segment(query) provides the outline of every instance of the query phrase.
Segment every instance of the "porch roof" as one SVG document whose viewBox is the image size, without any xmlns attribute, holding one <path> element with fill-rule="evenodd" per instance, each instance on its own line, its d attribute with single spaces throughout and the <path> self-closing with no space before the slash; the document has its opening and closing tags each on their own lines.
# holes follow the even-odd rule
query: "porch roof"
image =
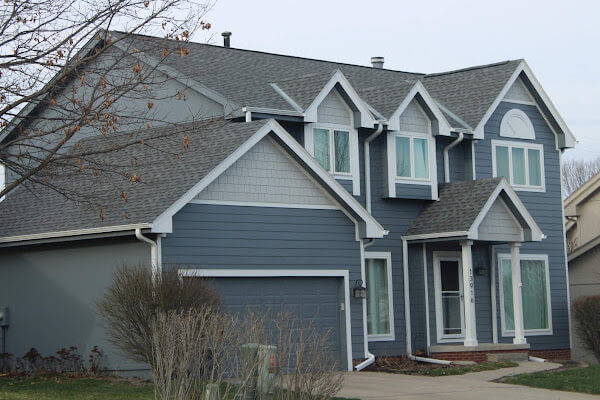
<svg viewBox="0 0 600 400">
<path fill-rule="evenodd" d="M 507 207 L 507 211 L 523 230 L 522 241 L 540 241 L 545 237 L 540 229 L 513 189 L 503 177 L 496 178 L 447 183 L 441 186 L 439 192 L 439 200 L 426 204 L 402 238 L 408 240 L 421 240 L 454 237 L 476 240 L 480 239 L 478 228 L 496 201 L 499 197 Z"/>
</svg>

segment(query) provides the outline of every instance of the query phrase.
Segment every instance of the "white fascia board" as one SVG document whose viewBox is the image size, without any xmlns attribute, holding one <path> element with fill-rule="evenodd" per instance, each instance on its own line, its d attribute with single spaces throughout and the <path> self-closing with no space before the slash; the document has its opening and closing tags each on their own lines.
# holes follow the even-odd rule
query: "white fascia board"
<svg viewBox="0 0 600 400">
<path fill-rule="evenodd" d="M 299 113 L 303 113 L 304 110 L 284 91 L 275 83 L 270 83 L 269 85 L 290 105 Z"/>
<path fill-rule="evenodd" d="M 74 230 L 58 231 L 34 234 L 12 236 L 0 238 L 0 243 L 7 243 L 28 241 L 76 236 L 100 234 L 105 233 L 119 232 L 140 229 L 147 229 L 152 227 L 152 225 L 147 223 L 142 223 L 140 224 L 122 225 L 103 227 L 80 229 Z"/>
<path fill-rule="evenodd" d="M 531 241 L 539 242 L 546 237 L 541 230 L 527 209 L 521 201 L 516 193 L 504 177 L 490 196 L 473 223 L 469 230 L 468 239 L 478 240 L 478 229 L 480 225 L 498 197 L 504 191 L 515 208 L 528 226 L 531 231 Z"/>
<path fill-rule="evenodd" d="M 439 125 L 439 135 L 446 136 L 450 136 L 451 134 L 452 127 L 443 114 L 437 104 L 420 81 L 417 81 L 408 94 L 390 118 L 389 121 L 389 130 L 398 131 L 400 130 L 399 122 L 399 118 L 402 113 L 414 98 L 419 93 L 432 113 L 433 113 L 437 120 Z"/>
<path fill-rule="evenodd" d="M 364 223 L 364 228 L 361 234 L 369 238 L 381 238 L 387 234 L 386 230 L 368 213 L 366 209 L 331 176 L 281 125 L 274 120 L 270 120 L 224 160 L 152 222 L 152 232 L 167 233 L 172 233 L 172 217 L 233 164 L 263 138 L 272 132 L 306 165 L 314 172 L 316 176 L 330 188 L 344 204 L 356 214 Z"/>
<path fill-rule="evenodd" d="M 224 107 L 224 114 L 227 115 L 240 108 L 240 106 L 233 102 L 229 101 L 226 97 L 214 90 L 198 82 L 190 77 L 185 76 L 176 69 L 160 61 L 144 52 L 140 52 L 135 54 L 141 61 L 161 72 L 166 74 L 169 77 L 192 89 L 202 95 L 216 102 Z M 114 46 L 125 52 L 127 51 L 118 43 Z"/>
<path fill-rule="evenodd" d="M 485 125 L 498 106 L 503 100 L 506 94 L 513 84 L 519 77 L 522 72 L 527 76 L 537 93 L 540 97 L 565 136 L 563 147 L 569 148 L 573 148 L 577 142 L 575 137 L 561 116 L 525 60 L 522 60 L 509 79 L 481 120 L 475 129 L 474 139 L 483 139 L 484 135 L 484 129 Z"/>
<path fill-rule="evenodd" d="M 413 235 L 409 235 L 401 236 L 401 239 L 405 241 L 424 240 L 441 238 L 454 237 L 467 237 L 469 233 L 468 231 L 457 231 L 453 232 L 446 232 L 432 233 Z"/>
<path fill-rule="evenodd" d="M 317 122 L 317 108 L 337 83 L 339 84 L 357 109 L 360 114 L 360 120 L 359 127 L 368 128 L 373 128 L 376 122 L 368 108 L 342 72 L 338 69 L 316 97 L 311 104 L 305 111 L 304 116 L 306 122 Z"/>
</svg>

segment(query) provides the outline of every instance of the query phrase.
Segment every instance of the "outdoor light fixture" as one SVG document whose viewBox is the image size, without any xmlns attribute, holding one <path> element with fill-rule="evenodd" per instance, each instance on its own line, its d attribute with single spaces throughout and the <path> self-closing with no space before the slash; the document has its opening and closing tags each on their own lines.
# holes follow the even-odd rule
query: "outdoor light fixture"
<svg viewBox="0 0 600 400">
<path fill-rule="evenodd" d="M 359 299 L 366 299 L 367 297 L 367 289 L 363 284 L 362 280 L 356 280 L 355 283 L 353 290 L 353 294 L 354 298 Z"/>
<path fill-rule="evenodd" d="M 475 267 L 475 274 L 478 276 L 484 276 L 486 271 L 485 268 L 481 267 L 477 267 L 476 269 Z"/>
</svg>

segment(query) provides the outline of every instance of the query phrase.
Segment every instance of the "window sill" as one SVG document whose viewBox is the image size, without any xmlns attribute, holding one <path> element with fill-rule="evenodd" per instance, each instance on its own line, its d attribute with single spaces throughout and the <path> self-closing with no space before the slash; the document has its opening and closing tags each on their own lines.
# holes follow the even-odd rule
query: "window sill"
<svg viewBox="0 0 600 400">
<path fill-rule="evenodd" d="M 367 339 L 368 339 L 369 342 L 380 342 L 391 341 L 395 341 L 395 335 L 368 335 Z"/>
<path fill-rule="evenodd" d="M 525 330 L 524 337 L 530 336 L 552 336 L 553 334 L 553 330 L 551 329 L 545 329 L 543 330 Z M 503 329 L 502 333 L 502 337 L 514 337 L 515 335 L 514 331 L 504 331 Z"/>
<path fill-rule="evenodd" d="M 429 187 L 432 183 L 433 182 L 429 179 L 422 179 L 406 178 L 402 178 L 396 177 L 394 180 L 395 183 L 406 184 L 424 185 L 425 186 L 429 185 Z"/>
<path fill-rule="evenodd" d="M 463 335 L 462 337 L 453 337 L 447 338 L 449 337 L 443 338 L 439 338 L 437 339 L 437 343 L 459 343 L 464 342 L 465 339 Z"/>
<path fill-rule="evenodd" d="M 515 191 L 520 191 L 533 192 L 542 193 L 546 192 L 545 187 L 531 187 L 525 186 L 511 185 Z"/>
</svg>

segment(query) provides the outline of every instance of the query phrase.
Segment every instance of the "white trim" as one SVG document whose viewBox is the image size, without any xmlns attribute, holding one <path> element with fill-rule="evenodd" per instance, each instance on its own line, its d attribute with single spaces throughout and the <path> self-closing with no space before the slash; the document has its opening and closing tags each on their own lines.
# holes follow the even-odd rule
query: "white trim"
<svg viewBox="0 0 600 400">
<path fill-rule="evenodd" d="M 358 145 L 358 134 L 357 130 L 349 126 L 327 123 L 312 123 L 304 125 L 304 146 L 314 159 L 314 129 L 323 129 L 329 131 L 329 138 L 330 164 L 332 171 L 328 171 L 335 179 L 344 180 L 352 180 L 353 186 L 353 196 L 360 196 L 360 171 Z M 334 131 L 336 130 L 349 132 L 349 141 L 350 173 L 345 173 L 337 172 L 333 171 L 335 164 L 335 152 Z"/>
<path fill-rule="evenodd" d="M 379 238 L 387 235 L 387 231 L 371 216 L 353 196 L 349 193 L 324 169 L 318 163 L 289 133 L 274 120 L 270 120 L 223 161 L 161 214 L 152 224 L 153 232 L 172 233 L 172 216 L 187 204 L 258 142 L 271 132 L 278 137 L 285 146 L 290 150 L 326 185 L 349 207 L 365 224 L 356 227 L 363 231 L 358 233 L 364 237 Z"/>
<path fill-rule="evenodd" d="M 285 116 L 302 117 L 303 113 L 293 110 L 286 110 L 270 108 L 262 107 L 258 107 L 246 106 L 242 108 L 243 112 L 259 113 L 272 115 Z"/>
<path fill-rule="evenodd" d="M 317 115 L 317 108 L 333 88 L 338 83 L 357 109 L 360 116 L 360 121 L 354 121 L 355 127 L 374 128 L 375 120 L 366 106 L 356 91 L 341 71 L 338 69 L 309 106 L 306 109 L 304 115 L 305 122 L 318 122 Z"/>
<path fill-rule="evenodd" d="M 5 166 L 1 163 L 0 164 L 0 191 L 4 190 L 6 186 L 6 170 Z M 3 201 L 6 196 L 5 194 L 4 196 L 0 197 L 0 202 Z"/>
<path fill-rule="evenodd" d="M 388 300 L 389 304 L 388 306 L 390 326 L 390 334 L 368 334 L 368 340 L 372 342 L 379 341 L 395 341 L 395 327 L 394 318 L 395 316 L 394 311 L 392 273 L 392 265 L 391 252 L 365 252 L 364 255 L 365 261 L 368 259 L 382 259 L 386 261 L 386 265 L 388 284 Z M 369 290 L 368 283 L 367 285 L 367 290 Z M 366 262 L 365 264 L 365 273 L 366 271 Z"/>
<path fill-rule="evenodd" d="M 408 248 L 408 241 L 402 238 L 403 269 L 403 278 L 404 300 L 405 325 L 406 347 L 406 354 L 412 354 L 412 330 L 411 323 L 410 300 L 410 290 L 408 266 L 409 261 Z"/>
<path fill-rule="evenodd" d="M 367 322 L 367 299 L 365 298 L 361 300 L 362 306 L 362 311 L 363 333 L 363 337 L 364 357 L 369 359 L 371 354 L 369 351 L 368 331 Z M 363 283 L 366 281 L 366 276 L 365 255 L 365 247 L 364 240 L 360 238 L 360 252 L 361 274 L 361 279 Z M 369 246 L 372 242 L 368 244 Z"/>
<path fill-rule="evenodd" d="M 472 174 L 472 180 L 476 180 L 476 169 L 475 144 L 476 140 L 471 140 L 471 152 Z"/>
<path fill-rule="evenodd" d="M 270 83 L 269 85 L 289 104 L 299 113 L 303 113 L 304 110 L 288 95 L 275 83 Z"/>
<path fill-rule="evenodd" d="M 491 244 L 488 248 L 490 268 L 490 289 L 492 313 L 492 342 L 497 345 L 498 341 L 498 337 L 497 316 L 497 302 L 496 295 L 497 297 L 496 284 L 496 277 L 494 257 L 494 248 Z"/>
<path fill-rule="evenodd" d="M 570 282 L 568 262 L 567 246 L 566 233 L 566 227 L 563 222 L 563 243 L 564 261 L 566 280 L 567 302 L 567 307 L 569 323 L 569 338 L 570 348 L 573 348 L 572 322 L 571 315 L 571 307 L 570 286 Z M 559 174 L 562 178 L 562 167 L 562 159 L 563 151 L 559 151 Z M 561 206 L 562 221 L 565 221 L 565 205 L 564 203 L 562 208 Z M 561 178 L 561 194 L 564 193 L 563 188 L 564 183 Z"/>
<path fill-rule="evenodd" d="M 415 235 L 401 236 L 401 240 L 419 240 L 430 239 L 450 237 L 457 237 L 466 236 L 470 235 L 468 231 L 456 231 L 454 232 L 449 232 L 431 233 Z"/>
<path fill-rule="evenodd" d="M 508 147 L 509 167 L 509 179 L 507 179 L 511 185 L 516 191 L 545 192 L 545 174 L 544 151 L 543 144 L 506 140 L 491 140 L 492 164 L 493 177 L 497 177 L 496 147 Z M 541 186 L 526 185 L 518 185 L 512 184 L 513 177 L 512 148 L 520 148 L 524 149 L 525 178 L 529 181 L 528 149 L 538 150 L 540 153 L 540 162 Z"/>
<path fill-rule="evenodd" d="M 522 71 L 526 75 L 543 102 L 548 109 L 562 131 L 564 135 L 564 145 L 559 145 L 558 135 L 556 135 L 557 148 L 564 147 L 573 148 L 577 142 L 574 136 L 548 96 L 535 76 L 526 61 L 522 60 L 494 101 L 486 112 L 481 120 L 475 129 L 474 137 L 481 140 L 484 136 L 484 129 L 485 125 L 502 100 L 503 101 L 506 94 L 512 85 L 519 77 Z M 544 113 L 540 113 L 545 117 Z"/>
<path fill-rule="evenodd" d="M 503 102 L 508 103 L 512 103 L 516 104 L 525 105 L 537 106 L 537 104 L 533 101 L 516 100 L 504 98 L 502 101 Z"/>
<path fill-rule="evenodd" d="M 500 125 L 499 136 L 514 139 L 535 140 L 535 130 L 530 118 L 526 113 L 521 110 L 517 108 L 513 108 L 506 112 L 503 117 Z M 508 126 L 510 120 L 516 118 L 517 118 L 524 122 L 527 128 L 528 132 L 520 133 L 515 133 L 515 135 L 511 135 L 507 133 Z"/>
<path fill-rule="evenodd" d="M 344 281 L 345 316 L 346 336 L 347 364 L 347 370 L 352 372 L 352 349 L 350 297 L 349 274 L 349 270 L 294 270 L 242 269 L 178 269 L 179 276 L 188 277 L 205 277 L 209 278 L 230 277 L 245 277 L 250 278 L 273 277 L 342 277 Z"/>
<path fill-rule="evenodd" d="M 433 251 L 434 282 L 434 291 L 435 303 L 436 321 L 437 343 L 450 343 L 463 342 L 465 338 L 465 323 L 464 296 L 463 270 L 462 265 L 462 256 L 460 252 L 438 251 Z M 461 324 L 461 334 L 443 334 L 443 317 L 441 293 L 440 261 L 454 261 L 458 262 L 459 282 L 460 304 Z"/>
<path fill-rule="evenodd" d="M 425 308 L 426 333 L 426 346 L 427 354 L 429 354 L 429 350 L 431 346 L 430 320 L 429 311 L 429 299 L 428 276 L 427 253 L 426 243 L 424 242 L 422 245 L 423 269 L 424 277 Z"/>
<path fill-rule="evenodd" d="M 134 231 L 138 228 L 144 229 L 153 227 L 151 224 L 143 223 L 142 224 L 120 225 L 105 227 L 92 228 L 73 230 L 49 232 L 45 233 L 22 235 L 4 237 L 0 238 L 0 243 L 4 243 L 33 240 L 64 237 L 73 236 L 86 235 L 115 232 L 128 231 Z"/>
<path fill-rule="evenodd" d="M 549 260 L 547 254 L 534 254 L 524 253 L 520 252 L 520 261 L 525 260 L 540 260 L 545 262 L 545 271 L 547 298 L 548 324 L 548 329 L 524 329 L 525 336 L 536 336 L 553 335 L 552 312 L 552 307 L 550 283 L 549 268 Z M 514 337 L 514 330 L 507 330 L 505 327 L 504 296 L 502 269 L 502 260 L 506 259 L 510 260 L 512 256 L 508 253 L 497 253 L 497 268 L 500 299 L 501 332 L 503 337 Z"/>
<path fill-rule="evenodd" d="M 340 207 L 336 205 L 324 205 L 281 203 L 255 202 L 234 201 L 214 200 L 198 200 L 194 199 L 188 203 L 195 204 L 218 205 L 236 206 L 259 207 L 287 208 L 310 209 L 340 210 Z"/>
<path fill-rule="evenodd" d="M 450 136 L 451 126 L 441 111 L 438 106 L 424 86 L 420 81 L 417 81 L 403 101 L 389 119 L 389 130 L 396 131 L 400 130 L 399 118 L 402 113 L 418 93 L 421 96 L 431 112 L 435 117 L 438 123 L 438 135 Z"/>
</svg>

